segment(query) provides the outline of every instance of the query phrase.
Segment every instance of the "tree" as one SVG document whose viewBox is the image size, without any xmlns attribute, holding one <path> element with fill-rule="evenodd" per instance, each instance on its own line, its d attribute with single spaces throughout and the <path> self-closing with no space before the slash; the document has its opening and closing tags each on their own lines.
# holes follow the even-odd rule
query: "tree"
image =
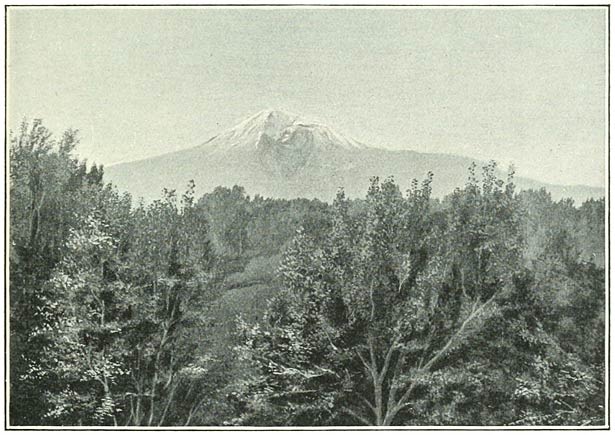
<svg viewBox="0 0 615 435">
<path fill-rule="evenodd" d="M 203 305 L 212 299 L 211 284 L 215 279 L 213 254 L 209 245 L 207 221 L 194 204 L 194 185 L 192 182 L 179 205 L 174 191 L 167 191 L 163 200 L 157 200 L 149 206 L 135 210 L 133 231 L 126 273 L 139 289 L 140 293 L 132 310 L 131 333 L 128 339 L 130 381 L 127 425 L 167 425 L 172 404 L 181 409 L 181 402 L 192 401 L 195 405 L 202 401 L 203 389 L 184 388 L 183 385 L 199 373 L 207 373 L 207 358 L 200 358 L 194 351 L 195 343 L 203 342 L 198 329 L 203 327 L 201 312 Z M 189 421 L 195 410 L 188 406 L 185 415 L 174 415 L 177 420 L 183 419 Z"/>
<path fill-rule="evenodd" d="M 436 226 L 429 213 L 430 178 L 420 188 L 417 182 L 404 198 L 391 180 L 373 180 L 365 202 L 365 212 L 355 220 L 348 217 L 344 196 L 338 196 L 333 230 L 329 234 L 330 244 L 318 245 L 300 232 L 284 258 L 281 269 L 288 289 L 273 300 L 263 327 L 244 325 L 245 345 L 242 349 L 243 355 L 260 369 L 260 377 L 242 386 L 244 417 L 246 422 L 273 421 L 283 424 L 351 424 L 390 425 L 411 422 L 414 415 L 413 407 L 420 402 L 434 376 L 451 376 L 450 368 L 459 369 L 455 361 L 463 358 L 463 345 L 469 338 L 477 335 L 487 320 L 497 312 L 499 299 L 514 289 L 513 275 L 520 261 L 521 248 L 513 185 L 495 179 L 493 164 L 485 168 L 482 186 L 472 177 L 465 189 L 459 190 L 449 199 L 450 207 L 445 221 Z"/>
<path fill-rule="evenodd" d="M 239 186 L 235 186 L 231 189 L 218 186 L 212 193 L 204 195 L 199 202 L 200 206 L 204 209 L 209 221 L 214 223 L 211 234 L 219 252 L 241 256 L 247 248 L 247 221 L 249 216 L 247 205 L 250 197 L 246 197 L 244 188 Z"/>
<path fill-rule="evenodd" d="M 103 167 L 93 165 L 88 173 L 85 163 L 72 157 L 71 153 L 77 141 L 76 132 L 70 130 L 57 142 L 39 120 L 31 128 L 24 122 L 18 137 L 11 139 L 11 293 L 11 423 L 16 425 L 51 424 L 144 424 L 157 425 L 190 421 L 203 402 L 211 363 L 205 352 L 193 353 L 194 343 L 202 343 L 203 305 L 212 296 L 209 285 L 215 277 L 212 272 L 215 264 L 208 243 L 207 222 L 195 206 L 193 182 L 179 204 L 173 192 L 168 192 L 164 200 L 132 210 L 130 195 L 121 195 L 110 185 L 103 185 Z"/>
<path fill-rule="evenodd" d="M 605 278 L 604 271 L 591 262 L 584 261 L 580 248 L 568 231 L 561 229 L 547 233 L 544 250 L 532 264 L 533 279 L 531 285 L 532 306 L 530 312 L 539 333 L 533 334 L 542 346 L 534 351 L 528 362 L 529 370 L 524 373 L 519 373 L 514 398 L 518 404 L 522 418 L 516 419 L 515 424 L 571 425 L 604 424 L 604 375 L 605 371 L 604 336 L 604 316 Z"/>
<path fill-rule="evenodd" d="M 64 258 L 56 268 L 48 284 L 51 288 L 50 296 L 46 297 L 46 315 L 53 314 L 48 324 L 34 333 L 48 336 L 51 344 L 46 347 L 42 370 L 48 368 L 61 387 L 60 391 L 46 391 L 47 401 L 53 405 L 46 416 L 51 422 L 67 425 L 117 424 L 116 414 L 121 410 L 124 392 L 118 389 L 118 385 L 127 374 L 125 363 L 125 345 L 122 335 L 132 287 L 108 272 L 119 262 L 115 242 L 99 219 L 89 216 L 78 230 L 72 230 L 66 246 Z"/>
<path fill-rule="evenodd" d="M 40 372 L 36 374 L 29 372 L 29 368 L 40 365 L 45 347 L 49 344 L 44 337 L 33 333 L 46 324 L 47 320 L 43 315 L 47 290 L 44 283 L 49 279 L 54 268 L 62 258 L 62 252 L 71 230 L 87 213 L 83 210 L 91 205 L 101 186 L 94 186 L 84 189 L 80 181 L 85 175 L 80 172 L 81 164 L 71 155 L 78 141 L 77 130 L 67 130 L 57 141 L 39 119 L 30 124 L 24 120 L 17 135 L 11 133 L 9 154 L 10 208 L 9 214 L 10 224 L 9 266 L 10 285 L 11 381 L 10 414 L 12 424 L 42 424 L 49 405 L 41 392 L 53 388 L 53 380 Z"/>
</svg>

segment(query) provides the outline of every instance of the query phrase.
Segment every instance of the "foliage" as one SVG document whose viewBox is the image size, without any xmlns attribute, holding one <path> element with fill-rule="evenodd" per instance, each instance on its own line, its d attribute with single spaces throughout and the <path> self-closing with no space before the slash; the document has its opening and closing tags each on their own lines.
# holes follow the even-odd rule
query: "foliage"
<svg viewBox="0 0 615 435">
<path fill-rule="evenodd" d="M 119 206 L 122 202 L 122 197 L 103 188 L 101 182 L 103 166 L 96 167 L 97 177 L 86 170 L 85 162 L 80 162 L 71 155 L 78 142 L 78 131 L 68 130 L 57 141 L 39 119 L 30 124 L 24 121 L 17 135 L 11 134 L 9 153 L 10 188 L 9 229 L 10 233 L 9 256 L 10 285 L 11 387 L 10 416 L 12 424 L 43 424 L 43 414 L 49 411 L 49 405 L 44 401 L 42 391 L 55 390 L 54 379 L 42 367 L 44 351 L 50 344 L 46 336 L 35 333 L 53 320 L 44 308 L 50 293 L 46 281 L 50 279 L 54 268 L 62 258 L 63 250 L 71 230 L 79 225 L 86 209 L 94 210 L 99 205 L 102 198 L 112 196 Z"/>
<path fill-rule="evenodd" d="M 233 399 L 240 415 L 231 424 L 303 425 L 508 424 L 513 416 L 505 410 L 511 406 L 528 421 L 532 415 L 519 395 L 528 388 L 527 377 L 536 380 L 536 358 L 554 358 L 544 347 L 525 345 L 542 337 L 554 340 L 516 300 L 530 288 L 524 270 L 521 208 L 512 183 L 496 179 L 494 163 L 484 167 L 482 181 L 477 180 L 471 167 L 468 184 L 448 197 L 440 210 L 430 212 L 430 178 L 403 196 L 392 180 L 372 180 L 361 214 L 349 216 L 350 204 L 341 192 L 333 206 L 332 228 L 321 243 L 300 230 L 284 255 L 280 270 L 287 288 L 272 300 L 262 325 L 241 322 L 243 341 L 238 352 L 254 369 L 254 377 L 238 382 Z M 494 360 L 493 353 L 484 350 L 495 340 L 519 356 L 519 367 L 508 371 L 503 360 Z M 574 373 L 586 382 L 578 393 L 590 397 L 600 397 L 593 375 L 580 365 Z M 555 369 L 544 376 L 557 393 L 572 385 L 557 378 L 571 367 L 553 362 Z M 536 417 L 539 424 L 580 423 L 575 418 L 588 415 L 582 404 L 578 404 L 573 417 L 563 420 Z M 495 404 L 486 399 L 485 394 L 507 398 Z M 535 314 L 542 306 L 538 297 L 532 299 Z M 536 406 L 549 400 L 549 393 L 545 392 Z"/>
<path fill-rule="evenodd" d="M 58 139 L 37 119 L 10 136 L 10 254 L 10 425 L 133 425 L 148 426 L 211 425 L 599 425 L 604 424 L 605 324 L 604 199 L 587 201 L 578 207 L 568 200 L 553 202 L 546 190 L 516 192 L 511 179 L 499 180 L 493 162 L 484 167 L 480 178 L 472 165 L 467 184 L 441 200 L 431 198 L 431 175 L 402 194 L 393 180 L 373 178 L 365 199 L 348 199 L 341 189 L 332 204 L 306 199 L 286 200 L 248 196 L 242 187 L 219 187 L 197 200 L 192 182 L 183 195 L 167 190 L 152 204 L 137 203 L 104 182 L 104 167 L 74 158 L 79 133 L 70 129 Z"/>
</svg>

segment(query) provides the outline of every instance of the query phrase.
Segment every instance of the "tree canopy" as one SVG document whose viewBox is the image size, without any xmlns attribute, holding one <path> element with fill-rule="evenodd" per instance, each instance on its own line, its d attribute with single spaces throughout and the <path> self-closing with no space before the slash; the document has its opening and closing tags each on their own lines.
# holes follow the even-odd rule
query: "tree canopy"
<svg viewBox="0 0 615 435">
<path fill-rule="evenodd" d="M 553 201 L 547 191 L 517 191 L 512 172 L 506 180 L 498 179 L 495 163 L 469 168 L 467 183 L 443 198 L 431 197 L 432 173 L 403 193 L 394 180 L 373 178 L 364 198 L 348 199 L 341 188 L 332 203 L 303 199 L 287 200 L 249 196 L 242 186 L 222 187 L 196 199 L 194 183 L 187 180 L 186 192 L 162 191 L 159 199 L 145 205 L 105 182 L 104 167 L 74 157 L 79 132 L 70 129 L 56 139 L 40 120 L 24 124 L 10 139 L 9 267 L 10 287 L 10 425 L 133 426 L 246 425 L 254 426 L 603 425 L 605 420 L 605 200 L 591 199 L 576 207 L 571 201 Z"/>
</svg>

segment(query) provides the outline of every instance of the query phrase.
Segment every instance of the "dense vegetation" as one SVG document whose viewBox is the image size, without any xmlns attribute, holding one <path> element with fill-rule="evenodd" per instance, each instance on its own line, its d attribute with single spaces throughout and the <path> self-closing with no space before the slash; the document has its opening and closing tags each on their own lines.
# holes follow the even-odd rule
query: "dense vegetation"
<svg viewBox="0 0 615 435">
<path fill-rule="evenodd" d="M 546 191 L 515 191 L 512 173 L 508 180 L 499 180 L 491 163 L 478 176 L 470 167 L 467 184 L 440 200 L 431 197 L 431 174 L 403 194 L 393 180 L 373 180 L 364 199 L 348 199 L 341 190 L 332 204 L 306 199 L 284 200 L 247 196 L 242 187 L 221 187 L 196 199 L 192 182 L 183 194 L 167 190 L 151 204 L 136 202 L 104 181 L 104 168 L 73 157 L 78 133 L 69 130 L 56 140 L 38 120 L 10 137 L 10 424 L 15 425 L 266 425 L 604 425 L 605 324 L 604 199 L 588 200 L 578 208 L 570 201 L 554 202 Z"/>
</svg>

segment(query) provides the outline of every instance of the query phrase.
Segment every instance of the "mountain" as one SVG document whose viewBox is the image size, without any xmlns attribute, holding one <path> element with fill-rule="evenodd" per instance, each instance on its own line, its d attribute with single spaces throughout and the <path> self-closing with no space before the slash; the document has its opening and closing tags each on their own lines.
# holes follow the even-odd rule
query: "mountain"
<svg viewBox="0 0 615 435">
<path fill-rule="evenodd" d="M 349 197 L 361 197 L 365 195 L 371 176 L 393 176 L 403 190 L 408 188 L 413 178 L 423 179 L 430 170 L 434 173 L 433 192 L 435 196 L 443 196 L 464 185 L 468 176 L 468 167 L 475 161 L 480 167 L 484 162 L 455 155 L 388 150 L 370 147 L 336 132 L 327 126 L 305 120 L 298 116 L 280 111 L 265 110 L 245 120 L 236 126 L 213 137 L 201 145 L 188 149 L 142 160 L 109 166 L 105 170 L 106 177 L 121 189 L 148 200 L 159 197 L 163 188 L 183 190 L 190 179 L 194 180 L 200 195 L 220 185 L 231 187 L 236 184 L 245 187 L 248 193 L 281 198 L 307 197 L 331 201 L 339 187 L 343 187 Z M 521 189 L 546 187 L 555 199 L 570 197 L 578 203 L 588 198 L 604 196 L 604 189 L 586 186 L 559 186 L 519 177 L 514 181 Z"/>
</svg>

